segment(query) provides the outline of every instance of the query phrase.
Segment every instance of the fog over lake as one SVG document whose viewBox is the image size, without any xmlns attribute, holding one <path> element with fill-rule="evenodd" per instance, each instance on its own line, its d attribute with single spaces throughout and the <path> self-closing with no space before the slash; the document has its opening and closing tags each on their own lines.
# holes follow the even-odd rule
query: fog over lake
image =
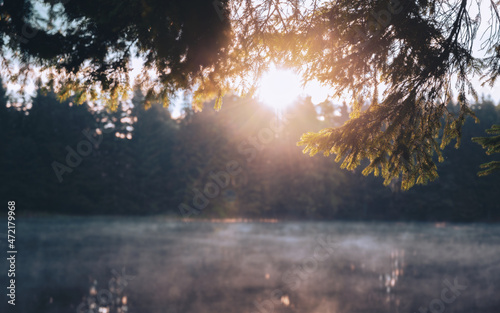
<svg viewBox="0 0 500 313">
<path fill-rule="evenodd" d="M 17 219 L 16 312 L 164 312 L 168 313 L 243 312 L 253 313 L 290 312 L 334 313 L 391 312 L 411 313 L 416 312 L 498 312 L 500 305 L 500 226 L 479 224 L 313 222 L 219 222 L 197 221 L 184 222 L 155 218 L 87 218 L 65 217 L 29 218 Z M 6 235 L 2 235 L 0 246 L 7 252 Z M 8 272 L 5 260 L 2 264 L 2 272 Z M 1 307 L 6 308 L 5 295 Z"/>
</svg>

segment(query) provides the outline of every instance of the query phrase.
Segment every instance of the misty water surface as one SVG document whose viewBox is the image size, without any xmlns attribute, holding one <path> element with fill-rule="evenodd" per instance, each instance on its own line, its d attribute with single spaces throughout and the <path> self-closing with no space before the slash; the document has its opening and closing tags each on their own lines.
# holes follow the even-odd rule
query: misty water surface
<svg viewBox="0 0 500 313">
<path fill-rule="evenodd" d="M 20 218 L 17 228 L 18 255 L 17 266 L 17 312 L 24 312 L 165 312 L 169 313 L 238 312 L 316 312 L 321 313 L 396 312 L 498 312 L 500 307 L 500 227 L 487 225 L 325 222 L 230 223 L 214 222 L 185 222 L 145 218 Z M 6 238 L 1 238 L 2 248 L 5 252 Z"/>
</svg>

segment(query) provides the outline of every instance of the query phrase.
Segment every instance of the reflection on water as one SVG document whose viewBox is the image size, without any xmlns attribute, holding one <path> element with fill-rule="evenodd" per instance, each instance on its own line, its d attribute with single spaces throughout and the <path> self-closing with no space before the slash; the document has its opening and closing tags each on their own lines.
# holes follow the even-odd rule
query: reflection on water
<svg viewBox="0 0 500 313">
<path fill-rule="evenodd" d="M 399 276 L 404 274 L 404 256 L 405 250 L 393 250 L 390 254 L 390 263 L 389 261 L 390 268 L 389 272 L 382 275 L 380 275 L 380 281 L 382 281 L 386 289 L 386 291 L 389 295 L 391 292 L 391 288 L 395 287 L 398 280 Z"/>
<path fill-rule="evenodd" d="M 381 283 L 385 289 L 387 294 L 385 300 L 387 304 L 388 312 L 392 312 L 399 313 L 400 304 L 401 298 L 392 291 L 394 291 L 400 277 L 404 275 L 405 261 L 404 263 L 405 249 L 397 250 L 398 249 L 390 251 L 389 270 L 385 273 L 380 275 L 379 279 Z"/>
<path fill-rule="evenodd" d="M 387 312 L 391 313 L 440 312 L 441 308 L 453 313 L 498 313 L 500 277 L 500 227 L 485 225 L 436 225 L 428 224 L 275 222 L 271 223 L 234 222 L 178 222 L 165 220 L 114 218 L 32 218 L 19 223 L 20 243 L 24 257 L 19 259 L 18 296 L 20 312 L 74 312 L 111 313 L 119 312 L 186 313 L 222 312 L 265 313 L 298 312 L 341 313 Z M 331 238 L 327 248 L 318 238 Z"/>
<path fill-rule="evenodd" d="M 110 279 L 107 286 L 103 288 L 98 289 L 98 281 L 95 279 L 89 289 L 88 295 L 84 296 L 81 302 L 76 309 L 76 313 L 124 313 L 128 312 L 127 297 L 124 291 L 128 284 L 127 277 L 116 275 Z M 114 270 L 113 270 L 114 274 L 118 273 Z"/>
</svg>

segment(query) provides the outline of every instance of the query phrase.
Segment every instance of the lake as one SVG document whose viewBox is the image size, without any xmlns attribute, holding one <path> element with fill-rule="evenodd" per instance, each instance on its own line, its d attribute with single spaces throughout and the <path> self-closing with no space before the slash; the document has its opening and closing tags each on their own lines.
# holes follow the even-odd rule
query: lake
<svg viewBox="0 0 500 313">
<path fill-rule="evenodd" d="M 26 217 L 17 219 L 16 304 L 15 309 L 9 306 L 9 312 L 138 312 L 192 313 L 214 312 L 237 313 L 306 312 L 318 313 L 435 312 L 500 312 L 500 227 L 495 225 L 469 224 L 318 222 L 266 222 L 178 221 L 161 218 L 130 218 Z M 4 257 L 1 280 L 2 286 L 6 286 L 7 264 Z M 0 247 L 7 252 L 6 235 L 2 234 Z M 1 307 L 6 307 L 8 298 L 4 296 Z"/>
</svg>

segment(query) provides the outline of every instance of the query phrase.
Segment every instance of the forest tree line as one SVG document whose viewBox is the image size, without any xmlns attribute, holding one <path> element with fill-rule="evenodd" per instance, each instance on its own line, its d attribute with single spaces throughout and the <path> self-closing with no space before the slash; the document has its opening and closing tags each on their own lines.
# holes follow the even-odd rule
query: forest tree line
<svg viewBox="0 0 500 313">
<path fill-rule="evenodd" d="M 74 105 L 71 99 L 60 103 L 54 93 L 38 88 L 29 106 L 9 104 L 5 89 L 0 89 L 0 135 L 3 145 L 0 163 L 3 182 L 2 199 L 14 199 L 25 213 L 88 215 L 100 214 L 188 216 L 193 217 L 224 217 L 303 219 L 456 221 L 500 221 L 499 174 L 477 177 L 480 165 L 492 159 L 471 138 L 485 135 L 485 130 L 500 122 L 500 108 L 485 98 L 472 108 L 482 123 L 477 124 L 470 118 L 466 121 L 459 150 L 450 145 L 444 152 L 444 162 L 438 164 L 439 179 L 424 186 L 417 186 L 407 191 L 400 191 L 400 181 L 384 186 L 380 177 L 362 176 L 362 166 L 353 172 L 344 170 L 330 157 L 304 155 L 296 144 L 303 132 L 341 125 L 349 119 L 350 110 L 345 104 L 339 105 L 327 102 L 315 106 L 309 98 L 301 99 L 285 113 L 278 114 L 253 100 L 231 96 L 224 97 L 224 108 L 216 113 L 212 108 L 214 103 L 207 103 L 203 112 L 195 112 L 186 104 L 182 118 L 173 119 L 168 109 L 157 103 L 145 110 L 142 105 L 145 96 L 137 89 L 131 101 L 121 103 L 116 110 L 95 109 L 87 104 Z M 458 114 L 459 106 L 450 102 L 448 109 Z"/>
</svg>

